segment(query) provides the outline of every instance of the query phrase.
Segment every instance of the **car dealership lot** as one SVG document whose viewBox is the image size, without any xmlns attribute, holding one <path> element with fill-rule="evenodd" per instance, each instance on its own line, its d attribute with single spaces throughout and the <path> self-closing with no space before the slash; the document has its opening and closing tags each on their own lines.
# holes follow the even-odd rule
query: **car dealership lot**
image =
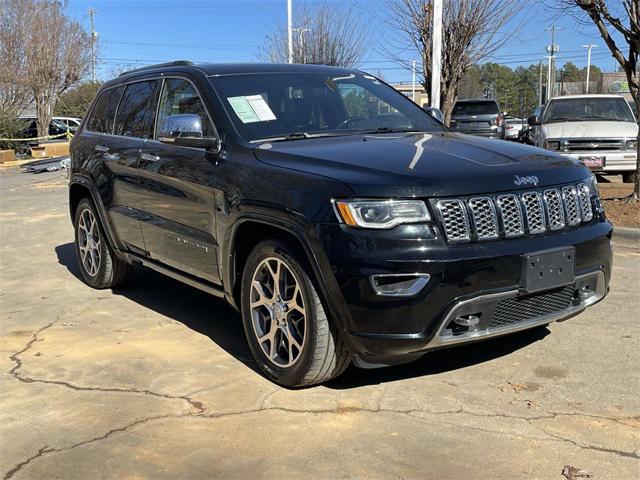
<svg viewBox="0 0 640 480">
<path fill-rule="evenodd" d="M 466 347 L 433 353 L 410 365 L 371 371 L 352 369 L 329 384 L 302 390 L 285 390 L 258 375 L 243 337 L 239 315 L 222 301 L 149 271 L 136 272 L 129 289 L 96 291 L 79 281 L 72 242 L 73 236 L 67 208 L 66 178 L 59 172 L 31 175 L 7 168 L 0 171 L 0 305 L 1 310 L 0 471 L 4 478 L 247 478 L 286 475 L 314 478 L 560 478 L 566 464 L 589 471 L 595 479 L 637 478 L 640 474 L 639 317 L 640 248 L 617 244 L 611 294 L 603 302 L 577 317 L 544 329 Z"/>
</svg>

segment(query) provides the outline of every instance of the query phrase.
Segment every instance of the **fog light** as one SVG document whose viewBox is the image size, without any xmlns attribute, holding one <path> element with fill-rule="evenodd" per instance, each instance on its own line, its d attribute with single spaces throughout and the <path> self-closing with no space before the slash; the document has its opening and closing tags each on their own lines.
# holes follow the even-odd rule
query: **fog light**
<svg viewBox="0 0 640 480">
<path fill-rule="evenodd" d="M 380 296 L 388 296 L 407 297 L 416 295 L 426 286 L 430 278 L 430 274 L 385 274 L 371 275 L 370 282 L 376 294 Z"/>
</svg>

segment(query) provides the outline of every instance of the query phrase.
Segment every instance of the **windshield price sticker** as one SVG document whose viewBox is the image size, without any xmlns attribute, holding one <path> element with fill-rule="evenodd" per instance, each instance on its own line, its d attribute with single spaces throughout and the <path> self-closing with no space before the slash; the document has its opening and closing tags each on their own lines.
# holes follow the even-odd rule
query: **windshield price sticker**
<svg viewBox="0 0 640 480">
<path fill-rule="evenodd" d="M 261 95 L 252 95 L 246 96 L 228 97 L 227 99 L 238 117 L 243 123 L 250 123 L 276 120 L 276 117 L 265 100 Z"/>
</svg>

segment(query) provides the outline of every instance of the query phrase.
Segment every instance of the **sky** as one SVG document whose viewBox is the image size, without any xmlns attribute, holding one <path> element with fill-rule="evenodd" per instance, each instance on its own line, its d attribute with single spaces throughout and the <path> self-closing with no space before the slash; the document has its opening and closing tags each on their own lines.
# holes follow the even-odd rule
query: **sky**
<svg viewBox="0 0 640 480">
<path fill-rule="evenodd" d="M 67 13 L 89 30 L 89 7 L 95 10 L 95 28 L 99 36 L 99 59 L 98 78 L 105 80 L 124 70 L 150 64 L 184 58 L 196 62 L 248 62 L 259 61 L 260 48 L 266 37 L 276 26 L 286 22 L 287 0 L 68 0 Z M 505 45 L 484 61 L 493 61 L 514 67 L 536 63 L 545 57 L 545 48 L 550 42 L 550 32 L 544 30 L 554 24 L 560 28 L 556 35 L 556 43 L 560 49 L 557 60 L 558 68 L 568 60 L 580 67 L 586 66 L 587 56 L 583 44 L 596 44 L 592 54 L 592 61 L 606 72 L 616 69 L 615 62 L 593 26 L 580 25 L 568 15 L 561 15 L 544 5 L 554 0 L 509 0 L 524 4 L 524 8 L 505 28 L 501 35 L 510 36 Z M 412 60 L 420 57 L 407 45 L 406 49 L 390 51 L 388 45 L 391 40 L 397 45 L 399 38 L 384 19 L 390 14 L 385 5 L 389 0 L 322 0 L 338 8 L 350 6 L 358 10 L 370 32 L 370 41 L 360 68 L 381 75 L 389 82 L 411 82 L 411 72 L 393 60 Z M 315 0 L 293 0 L 294 20 L 296 8 Z"/>
</svg>

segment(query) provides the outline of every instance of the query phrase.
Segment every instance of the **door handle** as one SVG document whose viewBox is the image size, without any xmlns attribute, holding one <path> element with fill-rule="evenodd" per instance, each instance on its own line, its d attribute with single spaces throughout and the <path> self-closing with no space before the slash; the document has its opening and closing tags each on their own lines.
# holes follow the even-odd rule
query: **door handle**
<svg viewBox="0 0 640 480">
<path fill-rule="evenodd" d="M 160 160 L 160 157 L 157 155 L 146 153 L 142 153 L 141 155 L 141 159 L 147 161 L 156 162 Z"/>
<path fill-rule="evenodd" d="M 94 148 L 95 151 L 105 153 L 109 151 L 109 147 L 102 145 L 95 145 Z"/>
</svg>

